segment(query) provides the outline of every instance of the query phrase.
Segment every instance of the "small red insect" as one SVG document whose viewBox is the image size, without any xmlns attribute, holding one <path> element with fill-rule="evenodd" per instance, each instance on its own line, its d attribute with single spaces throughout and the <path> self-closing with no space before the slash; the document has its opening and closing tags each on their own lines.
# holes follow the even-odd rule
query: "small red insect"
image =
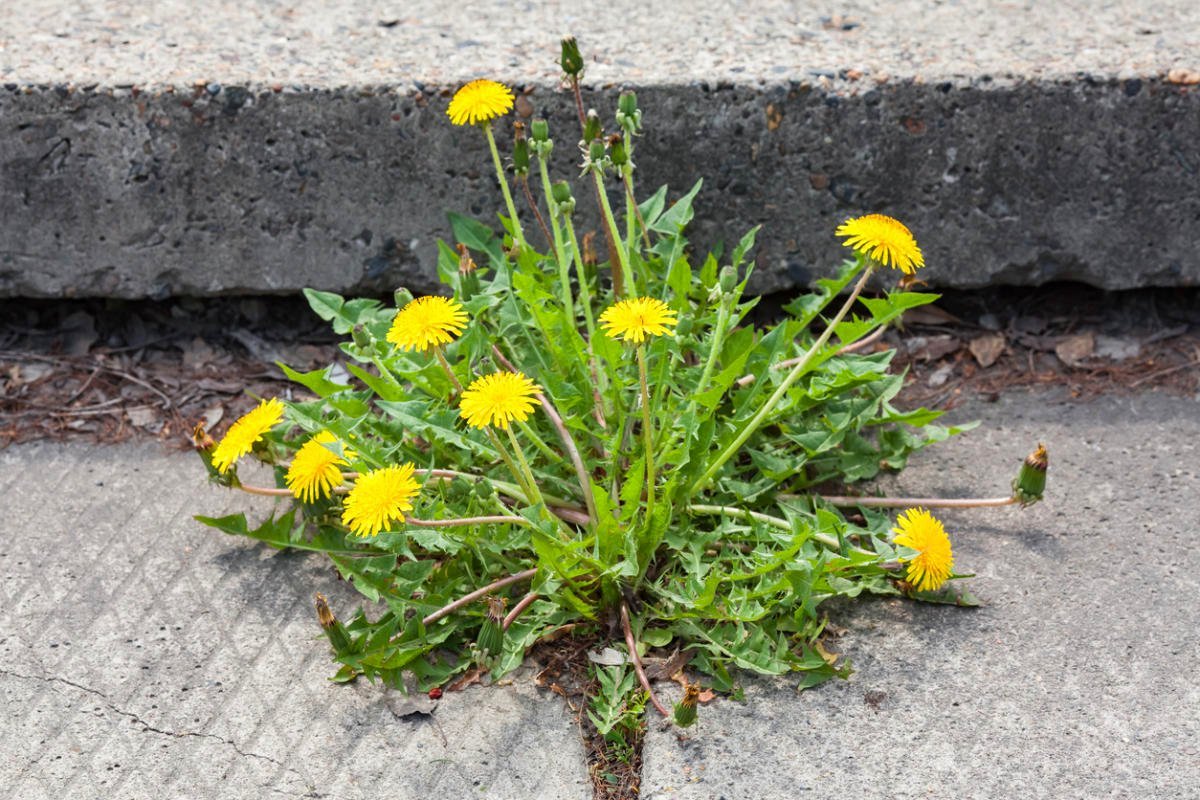
<svg viewBox="0 0 1200 800">
<path fill-rule="evenodd" d="M 428 691 L 428 695 L 429 699 L 434 700 L 438 700 L 442 698 L 443 692 L 442 688 L 438 687 L 435 687 Z"/>
</svg>

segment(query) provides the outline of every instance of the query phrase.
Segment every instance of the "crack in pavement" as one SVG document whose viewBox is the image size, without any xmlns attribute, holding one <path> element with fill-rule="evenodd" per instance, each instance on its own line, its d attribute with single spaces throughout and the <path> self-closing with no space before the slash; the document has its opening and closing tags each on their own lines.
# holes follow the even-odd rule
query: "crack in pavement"
<svg viewBox="0 0 1200 800">
<path fill-rule="evenodd" d="M 214 734 L 189 731 L 173 731 L 159 728 L 146 722 L 136 713 L 119 708 L 105 693 L 62 677 L 30 675 L 0 668 L 0 676 L 10 676 L 16 678 L 54 684 L 62 684 L 80 691 L 99 697 L 110 711 L 130 719 L 140 726 L 143 732 L 149 732 L 174 738 L 196 738 L 209 739 L 231 747 L 239 756 L 260 759 L 276 765 L 293 774 L 307 785 L 305 778 L 298 770 L 270 756 L 243 750 L 236 742 Z M 303 797 L 325 797 L 319 794 L 310 794 L 314 787 L 308 786 L 310 793 Z"/>
</svg>

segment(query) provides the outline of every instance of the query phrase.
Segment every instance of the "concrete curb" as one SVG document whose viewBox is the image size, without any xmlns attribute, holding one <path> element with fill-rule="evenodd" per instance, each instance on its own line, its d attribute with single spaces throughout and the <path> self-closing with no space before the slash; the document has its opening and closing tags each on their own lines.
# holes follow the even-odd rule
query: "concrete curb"
<svg viewBox="0 0 1200 800">
<path fill-rule="evenodd" d="M 0 49 L 0 296 L 162 296 L 290 292 L 306 286 L 349 292 L 434 287 L 435 240 L 449 237 L 448 209 L 486 217 L 502 206 L 480 137 L 445 120 L 446 94 L 461 80 L 485 73 L 525 89 L 517 112 L 550 118 L 560 176 L 573 172 L 575 124 L 552 71 L 555 29 L 578 31 L 590 61 L 588 101 L 610 118 L 620 82 L 639 90 L 648 128 L 637 153 L 640 187 L 668 184 L 679 194 L 704 177 L 692 239 L 698 251 L 762 223 L 755 290 L 790 290 L 826 273 L 842 256 L 832 229 L 848 215 L 887 212 L 908 222 L 926 251 L 929 282 L 950 288 L 1076 280 L 1111 289 L 1200 284 L 1195 232 L 1200 215 L 1200 92 L 1193 83 L 1200 13 L 1189 3 L 1115 3 L 1090 13 L 1089 27 L 1052 28 L 1074 20 L 1068 3 L 1021 10 L 969 3 L 934 9 L 920 2 L 851 4 L 845 16 L 824 17 L 816 6 L 761 0 L 748 6 L 679 14 L 670 27 L 634 2 L 609 9 L 629 24 L 618 30 L 535 5 L 526 19 L 552 23 L 532 33 L 494 3 L 450 20 L 434 3 L 416 3 L 409 17 L 374 21 L 348 6 L 296 3 L 308 27 L 223 1 L 214 9 L 250 27 L 228 49 L 165 45 L 223 31 L 209 18 L 185 25 L 161 10 L 123 12 L 111 2 L 104 18 L 13 19 Z M 86 51 L 83 61 L 63 60 L 55 44 L 74 41 Z M 299 40 L 286 57 L 271 55 L 272 42 Z M 596 220 L 581 189 L 583 220 Z"/>
</svg>

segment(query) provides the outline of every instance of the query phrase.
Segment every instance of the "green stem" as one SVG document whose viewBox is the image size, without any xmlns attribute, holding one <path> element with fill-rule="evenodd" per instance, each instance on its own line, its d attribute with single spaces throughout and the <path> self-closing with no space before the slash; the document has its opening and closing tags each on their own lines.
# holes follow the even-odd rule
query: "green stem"
<svg viewBox="0 0 1200 800">
<path fill-rule="evenodd" d="M 646 466 L 647 488 L 647 509 L 646 516 L 647 520 L 652 518 L 655 502 L 655 485 L 656 481 L 654 461 L 653 438 L 651 422 L 650 402 L 644 344 L 638 344 L 636 349 L 639 373 L 643 419 L 643 432 Z"/>
<path fill-rule="evenodd" d="M 573 260 L 575 264 L 581 295 L 580 299 L 584 309 L 585 323 L 588 332 L 589 346 L 595 335 L 595 324 L 591 307 L 591 296 L 581 253 L 571 215 L 564 215 L 564 226 L 567 232 L 572 251 Z"/>
<path fill-rule="evenodd" d="M 553 198 L 546 160 L 539 151 L 537 158 L 543 193 L 548 208 L 554 242 L 556 262 L 558 266 L 560 287 L 563 305 L 566 310 L 567 317 L 574 327 L 575 314 L 569 274 L 570 264 L 565 254 L 561 228 L 558 221 L 559 212 Z"/>
<path fill-rule="evenodd" d="M 522 432 L 532 440 L 536 448 L 551 461 L 555 463 L 559 463 L 564 459 L 561 455 L 557 453 L 526 423 L 522 422 L 517 423 Z"/>
<path fill-rule="evenodd" d="M 713 373 L 727 333 L 731 317 L 730 303 L 723 298 L 718 307 L 718 316 L 709 353 L 704 368 L 689 405 L 689 412 L 694 409 L 697 402 L 697 396 L 706 390 Z"/>
<path fill-rule="evenodd" d="M 783 531 L 792 532 L 793 528 L 792 524 L 785 520 L 765 514 L 729 506 L 696 504 L 687 506 L 689 513 L 714 516 L 727 516 L 733 518 L 762 523 Z M 826 534 L 815 532 L 811 536 L 821 544 L 836 550 L 840 550 L 840 543 L 836 538 Z"/>
<path fill-rule="evenodd" d="M 853 305 L 866 284 L 875 267 L 875 262 L 871 262 L 864 271 L 847 300 L 822 333 L 771 396 L 751 419 L 747 421 L 732 442 L 716 457 L 703 474 L 689 489 L 687 493 L 688 497 L 694 496 L 741 447 L 766 419 L 791 387 L 807 370 L 808 364 L 825 345 L 838 325 Z"/>
<path fill-rule="evenodd" d="M 434 353 L 451 382 L 455 389 L 460 395 L 463 391 L 463 387 L 455 374 L 451 366 L 445 357 L 441 346 L 436 346 L 432 348 Z"/>
<path fill-rule="evenodd" d="M 628 256 L 618 229 L 604 185 L 602 176 L 598 168 L 592 171 L 593 177 L 607 227 L 614 242 L 617 253 L 624 285 L 624 293 L 629 296 L 636 296 L 636 288 L 634 284 Z"/>
<path fill-rule="evenodd" d="M 548 508 L 537 484 L 536 479 L 525 457 L 520 444 L 517 440 L 511 426 L 504 429 L 508 435 L 520 466 L 524 473 L 528 487 L 530 496 L 534 503 L 541 504 L 548 514 Z"/>
<path fill-rule="evenodd" d="M 485 123 L 483 127 L 491 152 L 498 179 L 511 220 L 514 242 L 523 250 L 526 244 L 523 232 L 517 213 L 490 123 Z"/>
<path fill-rule="evenodd" d="M 540 493 L 537 497 L 527 484 L 525 474 L 520 470 L 500 438 L 490 426 L 486 428 L 493 445 L 501 456 L 507 467 L 516 480 L 519 487 L 524 495 L 525 503 L 534 504 L 541 500 Z"/>
</svg>

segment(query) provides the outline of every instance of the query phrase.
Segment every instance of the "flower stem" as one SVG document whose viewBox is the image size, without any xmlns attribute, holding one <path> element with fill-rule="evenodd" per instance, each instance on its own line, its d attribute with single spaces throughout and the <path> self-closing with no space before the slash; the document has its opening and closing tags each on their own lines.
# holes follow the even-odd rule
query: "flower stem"
<svg viewBox="0 0 1200 800">
<path fill-rule="evenodd" d="M 510 626 L 532 603 L 538 599 L 539 595 L 534 592 L 529 592 L 517 603 L 504 619 L 501 626 L 503 630 L 507 630 Z"/>
<path fill-rule="evenodd" d="M 534 568 L 498 580 L 472 592 L 446 605 L 422 619 L 422 624 L 427 626 L 480 598 L 494 591 L 512 584 L 524 581 L 533 578 L 538 570 Z"/>
<path fill-rule="evenodd" d="M 1015 504 L 1020 501 L 1015 496 L 986 498 L 944 498 L 868 497 L 811 495 L 813 499 L 820 500 L 838 507 L 852 507 L 857 506 L 887 508 L 910 508 L 915 507 L 938 508 L 956 508 L 999 507 Z M 804 495 L 780 494 L 779 499 L 803 499 Z"/>
<path fill-rule="evenodd" d="M 487 123 L 482 126 L 484 130 L 491 152 L 494 165 L 512 225 L 513 238 L 518 247 L 523 249 L 526 245 L 523 231 L 515 207 L 512 196 L 497 147 L 491 124 Z"/>
<path fill-rule="evenodd" d="M 632 631 L 627 604 L 623 600 L 620 607 L 620 617 L 626 644 L 630 654 L 630 659 L 640 683 L 646 692 L 655 708 L 666 718 L 670 719 L 672 715 L 657 698 L 652 689 L 643 667 L 637 651 L 637 645 Z"/>
<path fill-rule="evenodd" d="M 648 521 L 652 517 L 655 503 L 655 485 L 656 481 L 654 461 L 653 436 L 651 422 L 650 402 L 644 344 L 638 344 L 636 350 L 639 372 L 639 377 L 643 418 L 643 434 L 645 454 L 647 486 L 647 506 L 646 517 Z"/>
<path fill-rule="evenodd" d="M 582 257 L 571 215 L 565 215 L 564 224 L 568 235 L 580 288 L 581 302 L 584 309 L 585 323 L 588 332 L 589 348 L 595 336 L 595 325 L 591 307 L 591 297 Z"/>
<path fill-rule="evenodd" d="M 446 359 L 441 346 L 436 346 L 432 348 L 434 353 L 458 394 L 463 393 L 463 388 L 447 359 Z"/>
<path fill-rule="evenodd" d="M 759 522 L 783 531 L 792 532 L 793 528 L 792 524 L 785 520 L 765 514 L 729 506 L 696 504 L 687 506 L 689 513 L 714 516 L 726 516 L 747 521 Z M 819 532 L 813 532 L 812 538 L 824 545 L 836 550 L 840 548 L 840 544 L 836 538 Z"/>
<path fill-rule="evenodd" d="M 523 517 L 506 515 L 489 515 L 473 517 L 430 520 L 424 520 L 405 516 L 405 523 L 416 527 L 433 528 L 462 527 L 489 524 L 513 524 L 529 526 L 531 522 Z"/>
<path fill-rule="evenodd" d="M 631 296 L 636 295 L 636 288 L 634 284 L 628 255 L 618 229 L 604 185 L 600 170 L 596 168 L 592 172 L 597 194 L 610 236 L 617 254 L 623 279 L 621 287 L 623 294 Z"/>
<path fill-rule="evenodd" d="M 527 177 L 522 176 L 517 179 L 521 185 L 524 196 L 546 240 L 548 246 L 552 247 L 555 246 L 555 240 L 553 239 L 538 205 L 535 201 L 530 190 Z"/>
<path fill-rule="evenodd" d="M 505 428 L 520 466 L 523 471 L 528 487 L 531 500 L 536 504 L 540 504 L 549 510 L 541 494 L 534 475 L 524 455 L 522 448 L 510 426 Z"/>
<path fill-rule="evenodd" d="M 734 439 L 710 464 L 704 473 L 687 491 L 687 496 L 694 496 L 742 446 L 766 419 L 782 399 L 788 390 L 807 370 L 808 364 L 825 345 L 838 325 L 854 304 L 876 266 L 872 261 L 866 268 L 844 304 L 822 333 L 771 396 L 751 419 L 747 421 Z"/>
<path fill-rule="evenodd" d="M 537 158 L 543 193 L 548 209 L 554 242 L 556 262 L 558 266 L 560 289 L 563 305 L 566 311 L 567 319 L 575 326 L 575 314 L 569 274 L 570 266 L 570 261 L 564 251 L 564 245 L 561 228 L 558 221 L 558 211 L 553 197 L 551 184 L 545 157 L 539 151 Z M 582 291 L 586 292 L 586 287 L 581 287 Z"/>
</svg>

